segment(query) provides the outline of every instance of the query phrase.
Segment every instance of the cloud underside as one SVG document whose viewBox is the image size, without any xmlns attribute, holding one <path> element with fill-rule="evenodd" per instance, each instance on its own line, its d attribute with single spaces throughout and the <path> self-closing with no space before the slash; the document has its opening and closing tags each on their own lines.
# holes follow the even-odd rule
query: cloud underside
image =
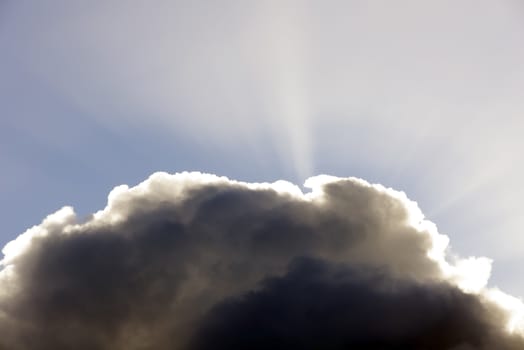
<svg viewBox="0 0 524 350">
<path fill-rule="evenodd" d="M 446 251 L 446 240 L 403 193 L 352 178 L 317 177 L 307 180 L 312 191 L 304 194 L 297 186 L 281 181 L 271 184 L 248 184 L 201 173 L 156 174 L 136 187 L 119 186 L 110 193 L 107 207 L 80 222 L 71 208 L 65 207 L 5 246 L 0 275 L 0 349 L 200 349 L 267 348 L 319 349 L 523 349 L 524 345 L 515 313 L 491 296 L 499 295 L 521 307 L 516 299 L 485 287 L 490 265 L 486 259 L 451 259 Z"/>
</svg>

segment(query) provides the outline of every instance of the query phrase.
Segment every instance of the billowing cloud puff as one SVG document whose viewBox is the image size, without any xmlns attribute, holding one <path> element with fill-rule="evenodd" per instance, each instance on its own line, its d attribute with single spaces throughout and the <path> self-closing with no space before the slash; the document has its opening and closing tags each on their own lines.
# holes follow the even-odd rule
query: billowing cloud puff
<svg viewBox="0 0 524 350">
<path fill-rule="evenodd" d="M 0 275 L 0 349 L 18 350 L 77 349 L 260 349 L 264 348 L 315 349 L 523 349 L 522 302 L 486 285 L 490 271 L 490 260 L 483 258 L 460 259 L 448 252 L 448 237 L 439 234 L 435 226 L 425 219 L 419 208 L 402 193 L 354 178 L 314 177 L 305 183 L 312 190 L 305 194 L 295 185 L 282 181 L 271 184 L 249 184 L 201 173 L 157 174 L 135 187 L 119 186 L 110 193 L 107 207 L 80 223 L 71 207 L 64 207 L 5 246 Z"/>
</svg>

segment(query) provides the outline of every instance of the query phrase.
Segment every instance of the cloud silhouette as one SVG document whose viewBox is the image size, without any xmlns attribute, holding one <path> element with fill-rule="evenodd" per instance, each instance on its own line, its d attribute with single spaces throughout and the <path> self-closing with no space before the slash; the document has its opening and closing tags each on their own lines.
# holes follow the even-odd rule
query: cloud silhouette
<svg viewBox="0 0 524 350">
<path fill-rule="evenodd" d="M 515 315 L 492 296 L 506 296 L 485 286 L 489 273 L 489 261 L 481 258 L 461 260 L 446 253 L 447 241 L 403 193 L 357 179 L 322 176 L 311 178 L 305 183 L 312 191 L 304 194 L 298 187 L 283 181 L 270 184 L 243 183 L 212 175 L 196 173 L 167 174 L 158 172 L 136 187 L 119 186 L 110 193 L 107 207 L 82 221 L 77 219 L 71 207 L 64 207 L 5 246 L 0 275 L 0 349 L 224 349 L 228 348 L 425 349 L 520 349 L 524 347 Z"/>
</svg>

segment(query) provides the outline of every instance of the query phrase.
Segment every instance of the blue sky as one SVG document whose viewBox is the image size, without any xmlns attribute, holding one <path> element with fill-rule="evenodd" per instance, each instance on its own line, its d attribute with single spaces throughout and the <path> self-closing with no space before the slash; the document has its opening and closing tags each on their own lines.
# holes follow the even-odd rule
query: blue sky
<svg viewBox="0 0 524 350">
<path fill-rule="evenodd" d="M 405 191 L 451 240 L 452 249 L 462 255 L 488 256 L 495 260 L 492 283 L 523 297 L 524 284 L 519 277 L 524 258 L 523 218 L 520 201 L 524 194 L 522 163 L 524 92 L 524 8 L 521 2 L 509 0 L 493 1 L 368 1 L 259 1 L 184 2 L 168 1 L 49 1 L 0 1 L 0 209 L 2 224 L 0 243 L 4 244 L 64 205 L 73 205 L 82 216 L 104 207 L 107 194 L 116 184 L 136 184 L 155 171 L 200 170 L 247 181 L 273 181 L 281 178 L 300 184 L 308 177 L 320 173 L 359 177 Z"/>
</svg>

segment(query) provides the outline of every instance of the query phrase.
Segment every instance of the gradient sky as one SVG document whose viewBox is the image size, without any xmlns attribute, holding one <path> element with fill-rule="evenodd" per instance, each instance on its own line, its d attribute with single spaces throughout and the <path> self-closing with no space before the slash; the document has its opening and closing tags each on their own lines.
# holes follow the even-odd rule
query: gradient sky
<svg viewBox="0 0 524 350">
<path fill-rule="evenodd" d="M 73 205 L 81 216 L 104 207 L 108 191 L 123 182 L 134 185 L 155 171 L 200 170 L 247 181 L 272 181 L 283 178 L 300 184 L 309 176 L 324 173 L 340 176 L 355 176 L 405 191 L 450 240 L 454 250 L 462 255 L 488 256 L 495 260 L 492 283 L 515 295 L 524 296 L 524 281 L 520 278 L 524 257 L 523 218 L 520 199 L 524 197 L 522 154 L 524 124 L 524 5 L 520 0 L 436 1 L 141 1 L 0 1 L 0 212 L 2 222 L 1 245 L 64 205 Z"/>
</svg>

